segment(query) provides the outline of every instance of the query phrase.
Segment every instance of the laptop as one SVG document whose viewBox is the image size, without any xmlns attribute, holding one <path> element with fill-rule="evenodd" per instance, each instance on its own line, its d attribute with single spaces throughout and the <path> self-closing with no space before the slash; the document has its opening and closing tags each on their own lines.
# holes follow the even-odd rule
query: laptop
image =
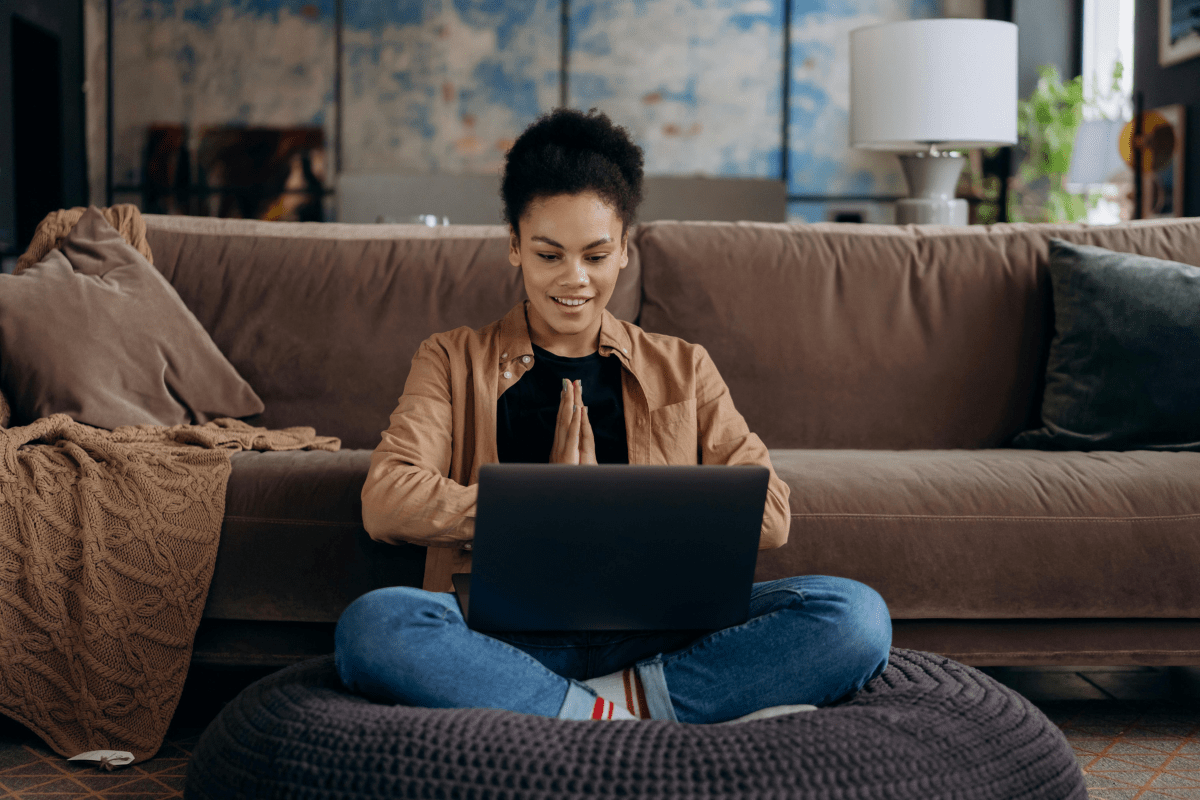
<svg viewBox="0 0 1200 800">
<path fill-rule="evenodd" d="M 746 622 L 770 471 L 761 465 L 717 466 L 490 464 L 480 466 L 472 572 L 452 575 L 459 605 L 469 628 L 484 631 L 716 630 Z"/>
</svg>

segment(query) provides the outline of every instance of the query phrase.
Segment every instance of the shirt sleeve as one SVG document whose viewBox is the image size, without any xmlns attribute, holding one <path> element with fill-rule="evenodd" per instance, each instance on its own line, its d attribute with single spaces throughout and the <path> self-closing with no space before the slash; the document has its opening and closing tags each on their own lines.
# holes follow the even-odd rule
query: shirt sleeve
<svg viewBox="0 0 1200 800">
<path fill-rule="evenodd" d="M 453 414 L 449 358 L 427 339 L 414 355 L 410 371 L 397 406 L 391 415 L 389 426 L 372 456 L 368 473 L 361 495 L 363 524 L 372 539 L 392 543 L 406 542 L 423 545 L 450 546 L 469 541 L 473 538 L 478 485 L 464 486 L 449 477 L 452 452 Z"/>
<path fill-rule="evenodd" d="M 728 389 L 706 349 L 697 344 L 695 351 L 696 408 L 701 464 L 724 465 L 755 464 L 766 466 L 770 471 L 759 549 L 769 549 L 783 546 L 788 538 L 791 517 L 789 501 L 790 487 L 776 475 L 770 460 L 767 448 L 759 437 L 750 431 L 744 419 L 735 407 Z"/>
</svg>

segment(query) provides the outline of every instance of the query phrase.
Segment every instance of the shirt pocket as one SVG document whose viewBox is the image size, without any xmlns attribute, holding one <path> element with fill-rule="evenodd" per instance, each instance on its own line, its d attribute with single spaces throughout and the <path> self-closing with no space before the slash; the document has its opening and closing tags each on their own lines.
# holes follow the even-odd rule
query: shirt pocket
<svg viewBox="0 0 1200 800">
<path fill-rule="evenodd" d="M 699 463 L 698 454 L 697 421 L 695 399 L 691 398 L 684 401 L 655 409 L 650 412 L 650 421 L 652 444 L 658 457 L 658 463 L 681 465 L 695 465 Z"/>
</svg>

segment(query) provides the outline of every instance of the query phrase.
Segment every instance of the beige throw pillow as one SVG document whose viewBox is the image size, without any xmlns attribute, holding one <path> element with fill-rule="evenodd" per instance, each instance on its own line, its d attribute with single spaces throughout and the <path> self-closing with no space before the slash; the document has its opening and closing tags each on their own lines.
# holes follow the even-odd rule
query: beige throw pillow
<svg viewBox="0 0 1200 800">
<path fill-rule="evenodd" d="M 58 248 L 19 275 L 0 275 L 0 388 L 12 406 L 13 424 L 23 424 L 54 413 L 66 413 L 82 423 L 104 428 L 133 424 L 171 425 L 206 422 L 217 417 L 242 417 L 262 412 L 264 404 L 219 350 L 164 277 L 108 223 L 98 209 L 91 206 Z"/>
</svg>

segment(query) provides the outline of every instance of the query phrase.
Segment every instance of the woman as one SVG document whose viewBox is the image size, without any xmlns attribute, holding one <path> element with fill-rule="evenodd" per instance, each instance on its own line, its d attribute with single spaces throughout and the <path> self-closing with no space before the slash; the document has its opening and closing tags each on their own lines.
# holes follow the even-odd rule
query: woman
<svg viewBox="0 0 1200 800">
<path fill-rule="evenodd" d="M 489 707 L 567 719 L 650 718 L 704 724 L 788 712 L 803 704 L 826 705 L 856 691 L 885 668 L 891 639 L 890 617 L 881 596 L 860 582 L 825 576 L 805 576 L 754 584 L 747 623 L 699 637 L 685 631 L 485 634 L 467 629 L 450 589 L 449 574 L 469 569 L 479 464 L 493 462 L 759 464 L 771 469 L 759 549 L 784 545 L 790 524 L 789 487 L 776 476 L 762 441 L 749 431 L 705 348 L 618 320 L 605 309 L 628 258 L 628 235 L 642 191 L 642 151 L 602 113 L 561 109 L 540 118 L 517 139 L 507 156 L 502 191 L 510 235 L 510 263 L 520 268 L 528 297 L 502 319 L 478 330 L 462 328 L 432 336 L 419 346 L 402 397 L 374 454 L 362 494 L 364 526 L 375 540 L 429 544 L 425 588 L 395 587 L 370 592 L 352 603 L 338 620 L 335 663 L 345 686 L 379 700 L 429 707 Z"/>
</svg>

